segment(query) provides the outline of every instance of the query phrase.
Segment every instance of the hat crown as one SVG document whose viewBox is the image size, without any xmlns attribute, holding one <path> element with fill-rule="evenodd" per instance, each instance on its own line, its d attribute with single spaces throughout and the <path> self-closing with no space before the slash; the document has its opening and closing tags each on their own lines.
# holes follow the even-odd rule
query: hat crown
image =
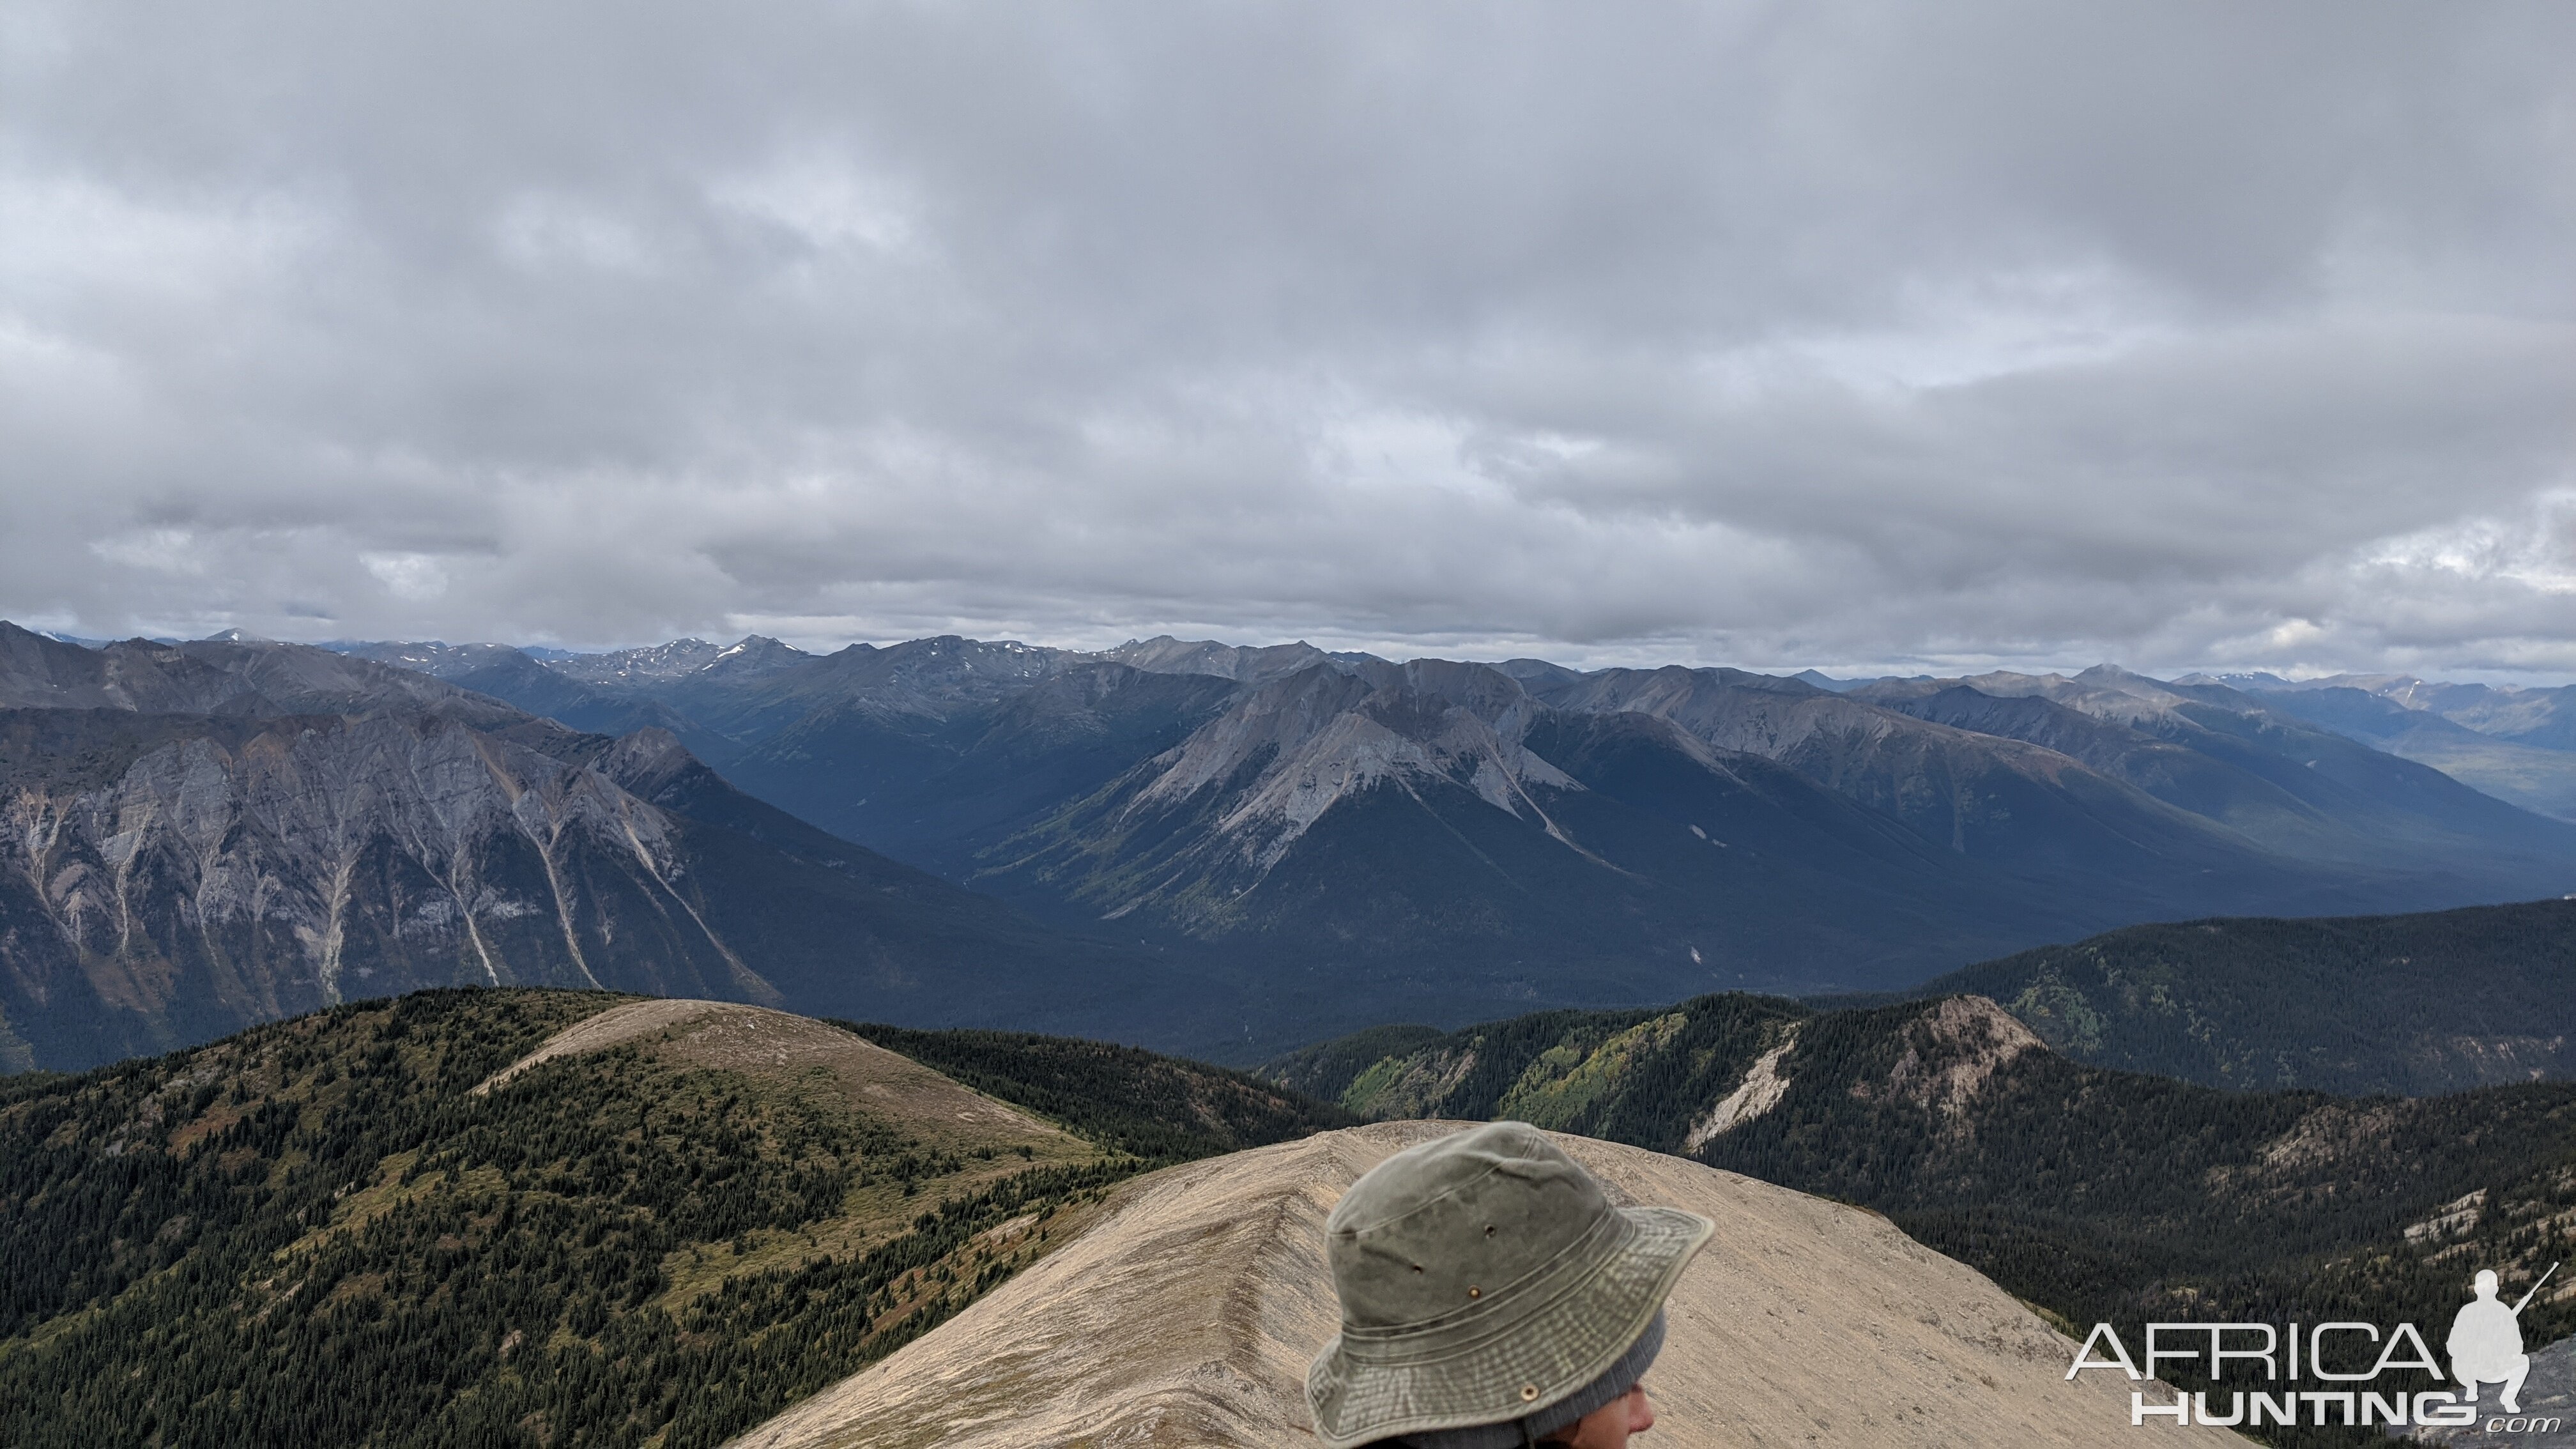
<svg viewBox="0 0 2576 1449">
<path fill-rule="evenodd" d="M 1369 1336 L 1453 1319 L 1509 1313 L 1513 1290 L 1569 1259 L 1606 1248 L 1620 1221 L 1598 1182 L 1541 1133 L 1522 1123 L 1494 1123 L 1416 1146 L 1386 1160 L 1359 1179 L 1333 1211 L 1326 1225 L 1328 1255 L 1342 1309 L 1344 1334 Z"/>
</svg>

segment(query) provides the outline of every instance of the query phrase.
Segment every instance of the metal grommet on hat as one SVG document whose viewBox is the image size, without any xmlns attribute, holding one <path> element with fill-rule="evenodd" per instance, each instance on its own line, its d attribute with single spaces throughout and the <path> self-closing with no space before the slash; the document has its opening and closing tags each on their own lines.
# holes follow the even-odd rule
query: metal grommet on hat
<svg viewBox="0 0 2576 1449">
<path fill-rule="evenodd" d="M 1708 1219 L 1673 1208 L 1612 1206 L 1600 1184 L 1535 1127 L 1507 1121 L 1468 1129 L 1398 1153 L 1359 1178 L 1327 1219 L 1325 1245 L 1342 1311 L 1342 1331 L 1315 1360 L 1307 1380 L 1317 1436 L 1328 1449 L 1350 1449 L 1376 1440 L 1538 1422 L 1625 1372 L 1624 1392 L 1661 1345 L 1659 1310 L 1687 1262 L 1715 1231 Z"/>
</svg>

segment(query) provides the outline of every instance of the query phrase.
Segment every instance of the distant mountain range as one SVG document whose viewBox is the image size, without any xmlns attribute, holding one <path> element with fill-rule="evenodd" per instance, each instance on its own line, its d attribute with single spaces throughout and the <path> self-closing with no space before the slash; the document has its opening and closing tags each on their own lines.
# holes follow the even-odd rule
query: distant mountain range
<svg viewBox="0 0 2576 1449">
<path fill-rule="evenodd" d="M 1519 1003 L 1635 1001 L 1720 985 L 1807 992 L 1891 988 L 1961 963 L 2148 919 L 2423 909 L 2576 890 L 2576 827 L 2500 800 L 2259 695 L 2211 681 L 2165 683 L 2104 666 L 2080 674 L 1865 682 L 1700 669 L 1574 671 L 1532 659 L 1489 665 L 1157 638 L 1091 653 L 947 637 L 809 656 L 766 638 L 507 664 L 487 646 L 367 645 L 363 652 L 599 728 L 649 712 L 746 791 L 827 830 L 1062 922 L 1116 927 L 1173 950 L 1213 947 L 1252 973 L 1242 1014 L 1274 1040 L 1406 1013 L 1450 1020 Z"/>
<path fill-rule="evenodd" d="M 600 986 L 660 995 L 712 996 L 842 1015 L 996 1025 L 1049 1016 L 1112 1030 L 1137 998 L 1171 994 L 1153 958 L 1046 927 L 991 899 L 832 836 L 734 789 L 659 728 L 610 737 L 584 733 L 422 674 L 311 647 L 225 641 L 83 648 L 0 627 L 0 1004 L 0 1068 L 72 1067 L 169 1048 L 346 999 L 450 984 Z"/>
<path fill-rule="evenodd" d="M 2270 675 L 2194 676 L 2247 691 L 2279 710 L 2365 742 L 2390 753 L 2430 765 L 2480 789 L 2543 814 L 2576 820 L 2576 688 L 2503 688 L 2478 684 L 2436 683 L 2405 675 L 2344 675 L 2294 682 Z"/>
<path fill-rule="evenodd" d="M 2268 679 L 2159 681 L 2119 670 L 1865 682 L 1678 667 L 1577 671 L 1532 659 L 1483 664 L 1156 638 L 1091 653 L 948 637 L 811 654 L 763 637 L 576 656 L 482 644 L 344 643 L 327 650 L 244 639 L 83 649 L 14 630 L 0 638 L 0 704 L 192 722 L 126 748 L 112 772 L 198 737 L 231 762 L 287 713 L 336 716 L 316 734 L 364 752 L 393 723 L 482 762 L 494 845 L 466 853 L 513 879 L 509 947 L 498 917 L 457 915 L 439 969 L 527 953 L 527 980 L 579 982 L 589 960 L 651 959 L 676 989 L 724 994 L 736 961 L 794 1005 L 902 1019 L 1011 1022 L 1120 1036 L 1233 1060 L 1392 1018 L 1454 1023 L 1540 1005 L 1612 1005 L 1731 987 L 1803 994 L 1902 989 L 1960 965 L 2148 920 L 2429 910 L 2576 892 L 2576 826 L 2470 787 L 2326 711 L 2341 695 Z M 329 938 L 333 890 L 361 908 L 375 959 L 407 959 L 427 919 L 316 842 L 328 832 L 299 818 L 292 896 L 297 927 Z M 901 896 L 949 922 L 876 953 L 876 977 L 834 967 L 832 942 L 903 930 L 799 905 L 815 871 L 908 881 Z M 762 861 L 734 877 L 690 867 L 700 923 L 675 910 L 612 821 L 633 814 L 614 791 Z M 2562 753 L 2406 704 L 2392 684 L 2364 696 L 2426 738 L 2445 731 L 2554 762 Z M 95 826 L 88 870 L 138 902 L 195 889 L 192 864 L 118 877 Z M 331 953 L 285 937 L 200 949 L 173 925 L 152 936 L 156 960 Z M 2444 706 L 2541 740 L 2545 708 L 2488 690 Z M 602 920 L 676 921 L 593 946 L 585 892 L 605 892 Z M 449 858 L 412 831 L 404 870 L 439 880 Z M 93 819 L 115 799 L 102 762 L 78 786 Z M 746 944 L 765 932 L 796 942 L 774 966 Z M 106 959 L 133 958 L 139 936 L 122 924 Z M 615 801 L 592 815 L 519 801 Z"/>
</svg>

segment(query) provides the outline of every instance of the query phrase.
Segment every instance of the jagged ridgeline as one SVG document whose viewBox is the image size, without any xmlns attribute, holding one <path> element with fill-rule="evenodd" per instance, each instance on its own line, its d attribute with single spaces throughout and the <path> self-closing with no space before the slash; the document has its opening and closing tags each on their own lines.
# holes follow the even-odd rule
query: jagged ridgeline
<svg viewBox="0 0 2576 1449">
<path fill-rule="evenodd" d="M 929 1025 L 1047 1019 L 1107 1030 L 1083 1005 L 1151 995 L 1151 961 L 1040 925 L 1005 906 L 839 839 L 735 791 L 661 728 L 610 737 L 580 733 L 424 675 L 300 646 L 209 641 L 171 648 L 135 640 L 89 651 L 0 624 L 0 1048 L 0 1070 L 78 1069 L 134 1053 L 154 1053 L 343 1000 L 446 985 L 539 985 L 741 1000 L 841 1016 L 899 1016 Z"/>
<path fill-rule="evenodd" d="M 1972 996 L 1825 1012 L 1785 999 L 1720 994 L 1650 1011 L 1541 1013 L 1446 1034 L 1380 1034 L 1383 1053 L 1332 1042 L 1275 1060 L 1260 1074 L 1376 1118 L 1512 1118 L 1663 1151 L 1883 1211 L 1917 1240 L 1967 1263 L 2068 1323 L 2174 1321 L 2316 1322 L 2337 1316 L 2446 1325 L 2481 1266 L 2528 1285 L 2555 1259 L 2576 1256 L 2576 1083 L 2534 1083 L 2416 1099 L 2227 1091 L 2070 1062 L 1988 999 Z M 2576 1291 L 2554 1282 L 2524 1315 L 2525 1340 L 2535 1345 L 2576 1332 Z M 2279 1443 L 2363 1442 L 2305 1429 Z"/>
<path fill-rule="evenodd" d="M 1143 1053 L 1031 1038 L 1036 1069 L 1020 1072 L 986 1040 L 906 1042 L 982 1061 L 978 1091 L 839 1026 L 737 1004 L 504 988 L 428 992 L 274 1023 L 195 1050 L 66 1077 L 21 1076 L 0 1091 L 0 1441 L 12 1445 L 712 1445 L 916 1337 L 1066 1238 L 1118 1182 L 1160 1161 L 1278 1140 L 1351 1119 L 1237 1075 Z M 1029 1105 L 1075 1079 L 1099 1129 Z"/>
<path fill-rule="evenodd" d="M 2367 697 L 2445 738 L 2481 790 L 2314 717 L 2320 694 L 2250 693 L 2215 680 L 2158 681 L 2105 665 L 2079 674 L 1856 682 L 1692 668 L 1572 670 L 1528 658 L 1495 665 L 1155 638 L 1093 653 L 945 636 L 809 656 L 773 640 L 695 641 L 569 659 L 485 645 L 342 645 L 586 729 L 666 728 L 744 790 L 825 830 L 1046 916 L 1208 963 L 1168 993 L 1138 993 L 1111 1034 L 1247 1058 L 1393 1019 L 1458 1023 L 1546 1006 L 1626 1005 L 1713 990 L 1900 991 L 1963 964 L 2146 920 L 2429 909 L 2558 895 L 2576 887 L 2576 827 L 2569 815 L 2576 765 L 2547 700 L 2472 690 L 2459 721 Z"/>
</svg>

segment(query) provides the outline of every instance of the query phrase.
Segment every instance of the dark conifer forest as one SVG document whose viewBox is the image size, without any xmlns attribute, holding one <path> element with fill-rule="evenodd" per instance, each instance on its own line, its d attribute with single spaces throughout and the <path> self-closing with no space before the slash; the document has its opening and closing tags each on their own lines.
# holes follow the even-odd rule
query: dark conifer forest
<svg viewBox="0 0 2576 1449">
<path fill-rule="evenodd" d="M 265 1026 L 207 1047 L 74 1076 L 17 1076 L 0 1089 L 0 1443 L 32 1449 L 147 1443 L 181 1449 L 283 1445 L 504 1446 L 713 1445 L 925 1332 L 1048 1247 L 1051 1232 L 1147 1165 L 1308 1131 L 1338 1115 L 1247 1080 L 1133 1053 L 1115 1058 L 1128 1070 L 1057 1080 L 1110 1129 L 1077 1157 L 944 1146 L 933 1127 L 868 1115 L 793 1082 L 660 1060 L 642 1043 L 551 1060 L 480 1096 L 469 1090 L 561 1027 L 615 1002 L 594 992 L 434 991 Z M 1230 1102 L 1214 1128 L 1187 1101 Z M 981 1080 L 1009 1095 L 1005 1072 Z M 1154 1093 L 1121 1092 L 1150 1076 Z"/>
<path fill-rule="evenodd" d="M 1034 1109 L 1109 1147 L 1158 1163 L 1188 1160 L 1358 1123 L 1355 1115 L 1245 1074 L 1119 1045 L 1029 1033 L 965 1029 L 926 1031 L 871 1024 L 848 1029 L 991 1095 Z"/>
</svg>

